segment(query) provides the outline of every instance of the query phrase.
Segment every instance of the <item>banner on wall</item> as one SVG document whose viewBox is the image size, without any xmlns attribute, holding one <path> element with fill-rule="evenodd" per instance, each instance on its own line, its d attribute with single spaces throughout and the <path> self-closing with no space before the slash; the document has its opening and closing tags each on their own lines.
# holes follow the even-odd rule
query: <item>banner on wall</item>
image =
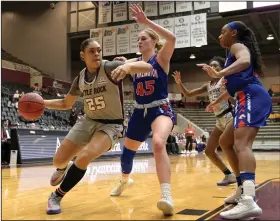
<svg viewBox="0 0 280 221">
<path fill-rule="evenodd" d="M 192 11 L 192 2 L 182 1 L 176 1 L 176 12 L 183 12 Z"/>
<path fill-rule="evenodd" d="M 194 47 L 198 46 L 207 45 L 207 17 L 206 13 L 201 13 L 203 14 L 197 14 L 191 15 L 191 46 Z"/>
<path fill-rule="evenodd" d="M 159 22 L 158 24 L 163 27 L 172 32 L 173 34 L 174 32 L 174 18 L 167 18 L 163 19 L 159 19 L 158 22 Z M 165 39 L 163 39 L 160 35 L 160 41 L 161 39 L 162 43 L 165 43 Z"/>
<path fill-rule="evenodd" d="M 107 28 L 103 28 L 103 55 L 105 56 L 116 55 L 116 27 L 105 27 Z"/>
<path fill-rule="evenodd" d="M 174 13 L 175 11 L 175 6 L 174 1 L 160 1 L 159 4 L 159 14 L 161 15 Z"/>
<path fill-rule="evenodd" d="M 158 2 L 156 1 L 145 1 L 144 4 L 144 11 L 147 17 L 152 16 L 157 16 L 158 14 Z"/>
<path fill-rule="evenodd" d="M 190 17 L 192 16 L 184 16 L 180 17 L 176 17 L 174 18 L 175 28 L 174 32 L 176 37 L 176 41 L 175 48 L 181 48 L 190 47 L 191 43 L 190 28 Z"/>
<path fill-rule="evenodd" d="M 117 54 L 126 54 L 130 53 L 130 48 L 129 44 L 130 40 L 129 35 L 129 25 L 121 25 L 123 26 L 118 26 L 116 27 L 117 37 Z"/>
<path fill-rule="evenodd" d="M 134 24 L 129 24 L 130 38 L 130 53 L 137 53 L 138 51 L 138 34 L 143 30 L 145 26 L 143 24 L 133 23 Z"/>
<path fill-rule="evenodd" d="M 194 10 L 198 10 L 210 8 L 210 2 L 208 1 L 200 1 L 198 2 L 194 2 Z"/>
<path fill-rule="evenodd" d="M 116 22 L 123 21 L 127 20 L 127 2 L 125 1 L 113 1 L 113 22 Z"/>
<path fill-rule="evenodd" d="M 110 1 L 99 1 L 98 20 L 98 24 L 102 24 L 109 23 L 111 22 L 111 18 L 112 6 Z"/>
<path fill-rule="evenodd" d="M 128 3 L 128 8 L 129 14 L 129 18 L 127 19 L 132 20 L 133 20 L 132 17 L 133 14 L 131 10 L 129 10 L 129 9 L 132 4 L 136 4 L 142 8 L 143 10 L 143 3 L 138 1 L 131 1 L 129 2 Z"/>
<path fill-rule="evenodd" d="M 90 29 L 90 38 L 92 38 L 99 43 L 102 48 L 102 33 L 103 35 L 102 30 L 102 28 L 97 28 L 95 29 Z"/>
</svg>

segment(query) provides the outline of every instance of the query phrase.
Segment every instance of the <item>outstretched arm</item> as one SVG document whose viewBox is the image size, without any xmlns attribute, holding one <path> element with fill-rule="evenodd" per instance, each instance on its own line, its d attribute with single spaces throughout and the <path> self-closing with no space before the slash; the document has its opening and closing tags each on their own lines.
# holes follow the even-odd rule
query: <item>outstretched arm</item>
<svg viewBox="0 0 280 221">
<path fill-rule="evenodd" d="M 66 96 L 62 99 L 58 99 L 44 100 L 45 107 L 49 109 L 62 110 L 66 110 L 71 109 L 74 104 L 76 101 L 81 95 L 81 91 L 79 90 L 78 83 L 78 77 L 76 77 L 73 82 L 71 86 L 71 88 Z"/>
<path fill-rule="evenodd" d="M 207 85 L 205 84 L 199 88 L 193 89 L 194 90 L 189 90 L 185 87 L 181 81 L 180 72 L 176 71 L 175 71 L 172 76 L 174 77 L 175 81 L 179 88 L 181 93 L 186 97 L 191 97 L 196 96 L 203 93 L 207 92 Z"/>
<path fill-rule="evenodd" d="M 139 23 L 143 24 L 156 32 L 162 37 L 166 40 L 166 41 L 162 49 L 159 51 L 157 59 L 160 65 L 164 70 L 167 74 L 169 71 L 169 62 L 173 54 L 175 47 L 176 37 L 173 33 L 159 25 L 148 19 L 142 9 L 142 8 L 135 4 L 130 7 L 130 9 L 133 13 L 133 19 L 135 20 Z"/>
</svg>

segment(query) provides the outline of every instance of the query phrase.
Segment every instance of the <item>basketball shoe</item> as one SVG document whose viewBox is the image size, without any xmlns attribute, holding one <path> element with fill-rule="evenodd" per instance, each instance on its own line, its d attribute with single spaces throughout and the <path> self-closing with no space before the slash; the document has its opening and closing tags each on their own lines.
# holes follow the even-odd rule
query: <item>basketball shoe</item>
<svg viewBox="0 0 280 221">
<path fill-rule="evenodd" d="M 61 209 L 60 205 L 62 197 L 58 196 L 57 196 L 55 192 L 52 192 L 48 200 L 48 204 L 46 212 L 50 215 L 51 214 L 57 214 L 61 213 Z"/>
<path fill-rule="evenodd" d="M 232 173 L 233 174 L 225 175 L 224 179 L 217 183 L 218 186 L 227 186 L 229 185 L 237 182 L 236 180 L 236 176 Z"/>
<path fill-rule="evenodd" d="M 116 187 L 111 191 L 110 196 L 120 196 L 125 189 L 134 184 L 134 182 L 130 177 L 127 182 L 120 180 Z"/>
<path fill-rule="evenodd" d="M 51 178 L 50 183 L 51 186 L 55 186 L 61 183 L 70 167 L 73 165 L 73 161 L 70 161 L 67 166 L 65 170 L 63 170 L 57 169 L 53 174 Z"/>
<path fill-rule="evenodd" d="M 236 204 L 237 202 L 241 197 L 242 190 L 242 186 L 239 186 L 236 190 L 236 192 L 232 195 L 226 198 L 225 197 L 224 203 L 229 204 Z"/>
<path fill-rule="evenodd" d="M 162 197 L 158 202 L 157 205 L 158 209 L 162 211 L 164 215 L 169 215 L 167 216 L 173 215 L 174 209 L 173 201 L 170 193 L 164 193 L 163 192 Z"/>
</svg>

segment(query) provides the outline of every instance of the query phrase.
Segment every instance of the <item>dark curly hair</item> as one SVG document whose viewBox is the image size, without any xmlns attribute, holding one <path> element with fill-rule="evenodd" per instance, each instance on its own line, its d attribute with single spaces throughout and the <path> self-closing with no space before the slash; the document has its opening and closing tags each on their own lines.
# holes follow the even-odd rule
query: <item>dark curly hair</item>
<svg viewBox="0 0 280 221">
<path fill-rule="evenodd" d="M 225 64 L 225 59 L 219 56 L 215 56 L 209 61 L 209 65 L 212 61 L 217 61 L 223 69 Z"/>
<path fill-rule="evenodd" d="M 254 33 L 251 29 L 246 26 L 243 22 L 239 21 L 234 21 L 233 23 L 237 30 L 237 34 L 238 42 L 242 43 L 249 49 L 251 56 L 251 64 L 252 62 L 254 72 L 257 72 L 259 76 L 263 77 L 264 75 L 263 71 L 264 67 L 260 50 Z"/>
</svg>

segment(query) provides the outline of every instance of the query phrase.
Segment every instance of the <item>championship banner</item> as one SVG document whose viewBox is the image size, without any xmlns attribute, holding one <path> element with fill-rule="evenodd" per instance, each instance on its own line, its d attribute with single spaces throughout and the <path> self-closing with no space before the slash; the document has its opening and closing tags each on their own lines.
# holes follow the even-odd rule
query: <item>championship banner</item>
<svg viewBox="0 0 280 221">
<path fill-rule="evenodd" d="M 163 1 L 159 2 L 159 14 L 161 15 L 174 13 L 175 11 L 175 6 L 173 1 Z"/>
<path fill-rule="evenodd" d="M 104 28 L 103 29 L 103 55 L 106 56 L 112 55 L 116 55 L 116 27 L 106 27 Z"/>
<path fill-rule="evenodd" d="M 118 26 L 116 27 L 117 33 L 117 55 L 123 54 L 127 54 L 130 53 L 130 49 L 129 44 L 130 40 L 129 35 L 129 25 L 121 25 L 123 26 Z"/>
<path fill-rule="evenodd" d="M 180 1 L 176 1 L 176 12 L 183 12 L 192 11 L 192 2 Z"/>
<path fill-rule="evenodd" d="M 112 11 L 111 2 L 109 1 L 99 1 L 98 20 L 98 24 L 103 24 L 112 22 L 111 21 L 111 9 Z"/>
<path fill-rule="evenodd" d="M 191 15 L 191 46 L 194 47 L 198 46 L 207 45 L 207 14 L 205 13 L 201 13 L 203 14 L 197 14 Z"/>
<path fill-rule="evenodd" d="M 129 9 L 132 4 L 136 4 L 142 8 L 143 10 L 143 3 L 138 1 L 132 1 L 128 2 L 128 4 L 129 18 L 127 19 L 132 20 L 134 19 L 132 19 L 133 13 L 130 9 L 129 11 Z"/>
<path fill-rule="evenodd" d="M 99 43 L 102 48 L 102 33 L 103 35 L 102 30 L 102 28 L 98 28 L 96 29 L 90 29 L 90 38 L 92 38 Z"/>
<path fill-rule="evenodd" d="M 129 24 L 130 38 L 130 53 L 137 53 L 138 51 L 138 35 L 143 29 L 144 31 L 145 26 L 143 24 L 133 23 L 134 24 Z"/>
<path fill-rule="evenodd" d="M 174 20 L 175 26 L 175 30 L 174 32 L 176 37 L 176 41 L 175 48 L 181 48 L 190 47 L 191 43 L 190 28 L 190 20 L 191 16 L 183 16 L 181 17 L 175 17 Z"/>
<path fill-rule="evenodd" d="M 206 1 L 200 1 L 198 2 L 194 2 L 194 10 L 198 10 L 210 8 L 210 2 Z"/>
<path fill-rule="evenodd" d="M 159 19 L 158 22 L 159 20 L 159 25 L 165 28 L 173 33 L 174 33 L 174 18 L 166 18 L 164 19 Z M 160 35 L 160 41 L 162 41 L 162 43 L 165 43 L 165 39 L 163 39 Z"/>
<path fill-rule="evenodd" d="M 127 19 L 127 2 L 125 1 L 115 1 L 117 2 L 113 2 L 113 22 L 126 21 Z"/>
<path fill-rule="evenodd" d="M 155 1 L 145 1 L 144 4 L 144 11 L 147 17 L 152 16 L 157 16 L 158 14 L 158 5 L 157 3 L 159 2 Z"/>
</svg>

